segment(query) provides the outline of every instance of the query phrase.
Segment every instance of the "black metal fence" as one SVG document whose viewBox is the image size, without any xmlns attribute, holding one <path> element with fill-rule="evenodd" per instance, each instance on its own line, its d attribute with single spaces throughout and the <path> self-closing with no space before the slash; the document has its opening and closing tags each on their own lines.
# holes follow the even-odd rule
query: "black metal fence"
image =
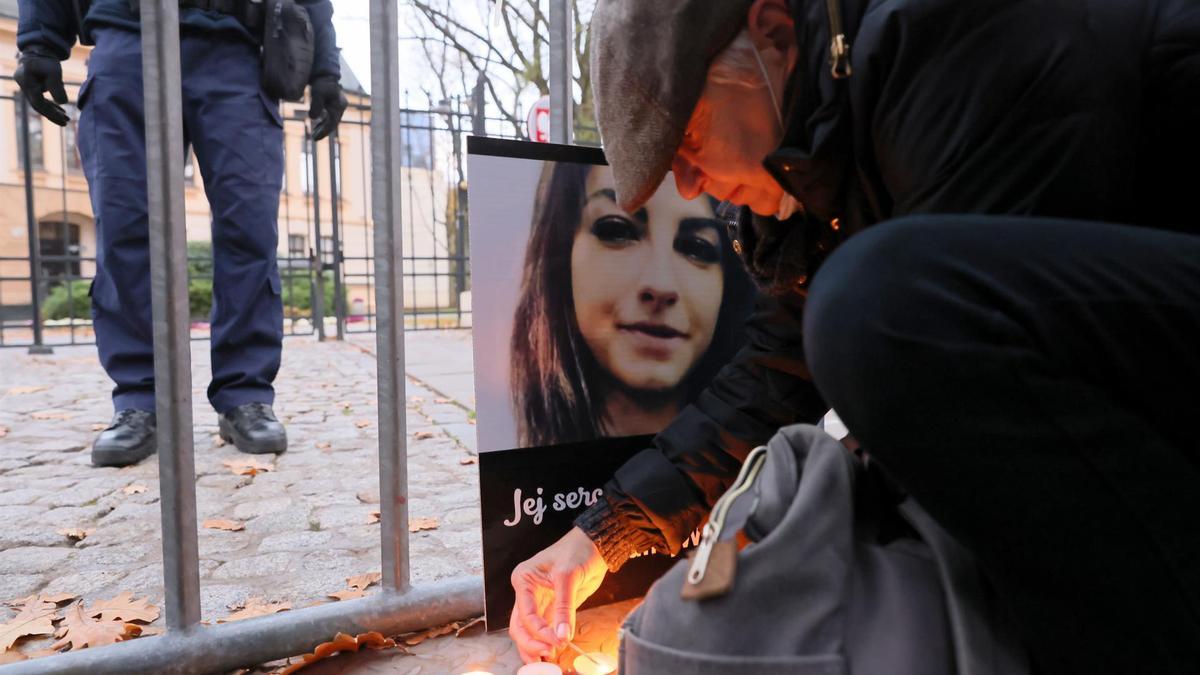
<svg viewBox="0 0 1200 675">
<path fill-rule="evenodd" d="M 16 92 L 9 76 L 1 76 L 0 129 L 17 141 L 0 175 L 0 198 L 12 205 L 0 212 L 0 347 L 36 347 L 94 343 L 88 292 L 96 267 L 97 232 L 76 145 L 78 113 L 71 107 L 72 122 L 63 130 L 40 119 Z M 371 224 L 370 100 L 356 94 L 336 137 L 314 144 L 308 134 L 306 108 L 284 106 L 285 146 L 284 189 L 280 200 L 278 257 L 285 313 L 285 334 L 343 338 L 346 333 L 375 331 L 374 240 Z M 468 327 L 471 319 L 465 134 L 498 126 L 474 117 L 461 100 L 407 107 L 401 110 L 405 327 L 410 330 Z M 208 226 L 189 231 L 189 285 L 193 339 L 206 339 L 213 278 Z M 198 171 L 189 152 L 184 160 L 188 215 L 195 226 L 207 208 Z M 74 101 L 79 82 L 67 87 Z"/>
</svg>

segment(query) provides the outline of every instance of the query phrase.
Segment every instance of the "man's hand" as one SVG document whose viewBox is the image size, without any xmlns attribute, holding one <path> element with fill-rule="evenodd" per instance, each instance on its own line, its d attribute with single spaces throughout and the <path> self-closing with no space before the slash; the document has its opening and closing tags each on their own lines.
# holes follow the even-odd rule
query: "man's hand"
<svg viewBox="0 0 1200 675">
<path fill-rule="evenodd" d="M 537 662 L 542 657 L 552 658 L 575 633 L 576 608 L 597 589 L 607 573 L 607 567 L 598 549 L 582 530 L 574 528 L 557 542 L 516 567 L 510 575 L 516 598 L 510 622 L 509 633 L 525 663 Z"/>
<path fill-rule="evenodd" d="M 61 106 L 67 103 L 68 99 L 63 82 L 61 63 L 58 59 L 37 49 L 26 49 L 19 55 L 19 64 L 13 76 L 33 108 L 44 117 L 59 126 L 66 126 L 70 116 Z M 44 92 L 49 92 L 54 102 L 43 97 Z"/>
<path fill-rule="evenodd" d="M 337 79 L 329 74 L 316 77 L 310 84 L 310 93 L 311 103 L 309 115 L 310 119 L 314 120 L 312 135 L 314 141 L 319 141 L 327 137 L 336 130 L 348 105 L 348 102 Z"/>
</svg>

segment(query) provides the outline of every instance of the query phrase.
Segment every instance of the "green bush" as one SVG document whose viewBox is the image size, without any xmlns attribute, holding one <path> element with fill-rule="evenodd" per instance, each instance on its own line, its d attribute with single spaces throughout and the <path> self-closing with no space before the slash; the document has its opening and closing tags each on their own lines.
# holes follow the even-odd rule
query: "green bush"
<svg viewBox="0 0 1200 675">
<path fill-rule="evenodd" d="M 73 280 L 65 283 L 61 283 L 54 286 L 47 297 L 43 300 L 42 309 L 43 319 L 50 320 L 67 319 L 73 317 L 77 319 L 90 319 L 91 300 L 88 294 L 90 281 L 86 280 Z"/>
<path fill-rule="evenodd" d="M 312 283 L 308 274 L 301 274 L 290 277 L 282 277 L 281 282 L 282 299 L 286 316 L 299 316 L 310 315 L 312 310 Z M 324 302 L 323 309 L 325 316 L 331 316 L 335 314 L 334 300 L 335 298 L 332 272 L 324 272 Z M 350 306 L 347 300 L 346 307 Z"/>
<path fill-rule="evenodd" d="M 211 314 L 212 302 L 213 283 L 210 278 L 189 278 L 188 288 L 190 317 L 195 320 L 207 320 Z"/>
</svg>

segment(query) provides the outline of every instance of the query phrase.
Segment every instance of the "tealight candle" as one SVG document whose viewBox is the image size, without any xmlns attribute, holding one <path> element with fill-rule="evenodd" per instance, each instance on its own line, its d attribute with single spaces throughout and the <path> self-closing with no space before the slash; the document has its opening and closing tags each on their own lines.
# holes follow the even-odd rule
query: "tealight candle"
<svg viewBox="0 0 1200 675">
<path fill-rule="evenodd" d="M 584 655 L 580 655 L 576 657 L 573 663 L 574 670 L 580 675 L 607 675 L 616 671 L 616 665 L 613 659 L 603 652 L 591 652 Z"/>
<path fill-rule="evenodd" d="M 525 664 L 517 671 L 517 675 L 563 675 L 562 669 L 557 665 L 553 663 L 543 662 Z"/>
</svg>

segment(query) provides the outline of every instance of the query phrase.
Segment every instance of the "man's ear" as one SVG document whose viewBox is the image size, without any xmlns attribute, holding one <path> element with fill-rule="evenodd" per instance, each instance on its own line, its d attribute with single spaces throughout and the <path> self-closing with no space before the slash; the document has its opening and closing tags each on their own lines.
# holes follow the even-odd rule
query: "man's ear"
<svg viewBox="0 0 1200 675">
<path fill-rule="evenodd" d="M 748 11 L 747 20 L 747 30 L 756 47 L 763 53 L 773 49 L 783 54 L 790 69 L 796 57 L 797 45 L 794 23 L 787 0 L 755 0 Z"/>
</svg>

